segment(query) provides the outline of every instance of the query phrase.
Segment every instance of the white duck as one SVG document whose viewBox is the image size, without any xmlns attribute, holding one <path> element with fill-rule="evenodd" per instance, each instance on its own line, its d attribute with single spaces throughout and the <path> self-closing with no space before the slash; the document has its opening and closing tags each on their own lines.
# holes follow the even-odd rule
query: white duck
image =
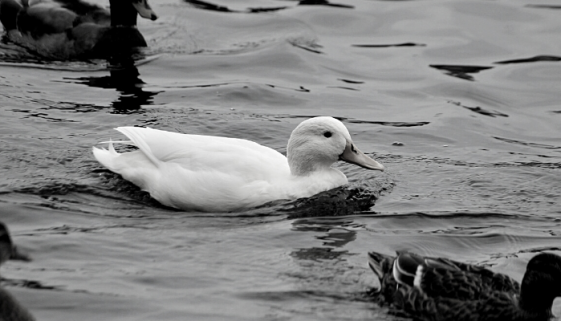
<svg viewBox="0 0 561 321">
<path fill-rule="evenodd" d="M 288 142 L 287 157 L 272 149 L 248 140 L 224 137 L 194 135 L 175 133 L 148 128 L 120 127 L 116 129 L 128 137 L 131 141 L 109 142 L 109 149 L 93 148 L 94 156 L 102 165 L 138 186 L 164 205 L 190 211 L 225 212 L 251 208 L 274 200 L 307 197 L 348 183 L 345 174 L 330 166 L 339 159 L 373 170 L 384 170 L 383 166 L 357 149 L 352 142 L 349 132 L 341 122 L 331 117 L 315 117 L 302 122 L 293 131 Z M 123 143 L 136 146 L 140 150 L 124 153 L 116 153 L 112 143 Z"/>
</svg>

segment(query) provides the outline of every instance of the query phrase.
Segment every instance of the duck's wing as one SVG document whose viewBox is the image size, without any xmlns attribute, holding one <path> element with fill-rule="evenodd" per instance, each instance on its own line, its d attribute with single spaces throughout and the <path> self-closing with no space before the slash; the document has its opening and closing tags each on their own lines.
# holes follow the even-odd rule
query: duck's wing
<svg viewBox="0 0 561 321">
<path fill-rule="evenodd" d="M 119 154 L 114 149 L 111 141 L 108 149 L 93 148 L 94 155 L 99 162 L 112 171 L 117 173 L 149 193 L 156 199 L 165 205 L 188 210 L 217 211 L 228 211 L 257 206 L 269 201 L 290 196 L 286 193 L 276 192 L 290 176 L 290 171 L 286 157 L 274 150 L 250 141 L 231 138 L 180 134 L 147 128 L 121 127 L 116 129 L 131 139 L 123 143 L 136 146 L 139 150 Z"/>
<path fill-rule="evenodd" d="M 465 300 L 442 297 L 433 297 L 415 287 L 403 286 L 396 289 L 393 301 L 394 307 L 409 314 L 417 320 L 440 320 L 469 321 L 478 321 L 485 320 L 492 321 L 515 320 L 520 320 L 521 314 L 518 308 L 514 297 L 504 293 L 497 292 L 485 298 L 476 300 Z"/>
<path fill-rule="evenodd" d="M 484 288 L 488 291 L 493 291 L 513 293 L 519 293 L 520 289 L 520 283 L 505 274 L 495 272 L 484 267 L 455 261 L 444 258 L 439 258 L 440 262 L 445 262 L 456 267 L 467 274 L 481 278 Z"/>
<path fill-rule="evenodd" d="M 178 164 L 193 171 L 204 171 L 209 170 L 220 172 L 227 172 L 233 175 L 244 175 L 249 180 L 264 176 L 275 175 L 275 171 L 268 170 L 274 168 L 284 173 L 288 167 L 286 157 L 272 149 L 248 140 L 224 137 L 183 134 L 148 128 L 132 127 L 120 127 L 116 129 L 128 137 L 156 167 L 160 166 L 164 163 L 173 163 Z"/>
<path fill-rule="evenodd" d="M 110 11 L 105 8 L 95 4 L 84 1 L 76 0 L 56 0 L 62 8 L 66 9 L 77 15 L 77 20 L 74 21 L 73 25 L 75 26 L 79 24 L 88 22 L 93 23 L 99 25 L 109 26 L 111 23 L 111 16 Z"/>
<path fill-rule="evenodd" d="M 519 292 L 519 287 L 518 283 L 509 277 L 500 273 L 496 273 L 483 267 L 471 265 L 443 258 L 438 258 L 422 257 L 413 253 L 404 252 L 399 254 L 394 264 L 393 271 L 394 278 L 401 284 L 405 284 L 418 288 L 431 297 L 444 297 L 465 300 L 474 300 L 484 298 L 494 294 L 494 292 L 507 292 L 515 294 Z"/>
<path fill-rule="evenodd" d="M 428 268 L 446 271 L 451 270 L 449 271 L 459 270 L 459 268 L 452 263 L 454 262 L 447 260 L 443 260 L 439 258 L 433 258 L 425 257 L 409 252 L 401 252 L 397 251 L 397 257 L 392 266 L 392 274 L 398 283 L 413 286 L 419 274 L 419 268 L 423 268 L 428 269 Z"/>
<path fill-rule="evenodd" d="M 36 38 L 49 34 L 63 33 L 67 30 L 72 28 L 79 15 L 72 11 L 63 7 L 59 3 L 52 1 L 42 1 L 30 4 L 29 6 L 22 6 L 17 15 L 17 28 L 21 33 L 30 35 Z M 10 7 L 17 7 L 17 0 L 2 0 L 3 2 L 10 3 Z"/>
<path fill-rule="evenodd" d="M 433 298 L 440 297 L 452 299 L 473 300 L 480 291 L 481 279 L 476 277 L 473 280 L 466 278 L 467 274 L 449 262 L 431 258 L 426 258 L 410 252 L 398 252 L 397 258 L 374 252 L 369 252 L 368 257 L 368 265 L 378 277 L 380 281 L 380 287 L 377 292 L 386 303 L 394 303 L 397 307 L 407 308 L 408 312 L 412 312 L 417 305 L 422 305 L 430 301 L 434 305 Z M 429 314 L 435 307 L 424 307 Z"/>
</svg>

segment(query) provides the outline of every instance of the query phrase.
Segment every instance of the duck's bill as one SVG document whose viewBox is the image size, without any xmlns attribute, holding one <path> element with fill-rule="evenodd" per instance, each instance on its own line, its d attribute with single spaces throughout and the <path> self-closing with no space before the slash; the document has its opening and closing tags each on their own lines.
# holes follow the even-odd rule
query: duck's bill
<svg viewBox="0 0 561 321">
<path fill-rule="evenodd" d="M 12 249 L 11 255 L 10 255 L 9 259 L 11 260 L 30 261 L 31 261 L 31 258 L 26 254 L 18 250 L 18 249 L 15 245 Z"/>
<path fill-rule="evenodd" d="M 384 166 L 375 160 L 371 158 L 365 154 L 355 147 L 353 143 L 348 140 L 344 151 L 339 157 L 339 159 L 350 163 L 355 164 L 364 168 L 374 170 L 379 170 L 384 171 Z"/>
<path fill-rule="evenodd" d="M 135 8 L 140 16 L 144 18 L 152 20 L 156 20 L 158 17 L 151 8 L 147 0 L 133 0 L 132 3 Z"/>
</svg>

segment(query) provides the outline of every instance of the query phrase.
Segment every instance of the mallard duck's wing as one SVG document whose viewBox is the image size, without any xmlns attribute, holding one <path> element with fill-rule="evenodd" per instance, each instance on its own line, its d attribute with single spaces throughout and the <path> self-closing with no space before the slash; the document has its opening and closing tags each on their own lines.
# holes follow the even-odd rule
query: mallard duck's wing
<svg viewBox="0 0 561 321">
<path fill-rule="evenodd" d="M 520 287 L 519 282 L 504 274 L 495 272 L 486 268 L 486 267 L 475 265 L 459 262 L 444 258 L 436 258 L 442 262 L 446 262 L 446 264 L 452 265 L 456 267 L 460 270 L 465 272 L 469 274 L 476 275 L 482 280 L 482 284 L 490 291 L 494 291 L 514 293 L 519 293 Z"/>
<path fill-rule="evenodd" d="M 62 33 L 72 28 L 76 25 L 80 15 L 57 2 L 53 1 L 37 1 L 31 2 L 27 1 L 23 3 L 16 0 L 0 0 L 2 22 L 6 30 L 16 29 L 24 34 L 29 34 L 34 37 L 37 38 L 47 34 Z M 87 4 L 87 9 L 92 10 L 108 12 L 100 7 L 91 4 Z M 75 1 L 77 4 L 82 2 Z M 84 7 L 83 11 L 87 11 Z"/>
<path fill-rule="evenodd" d="M 415 286 L 431 297 L 442 297 L 461 300 L 475 300 L 491 296 L 495 291 L 491 286 L 485 283 L 486 280 L 479 275 L 459 270 L 451 270 L 438 268 L 424 267 L 419 269 L 415 281 Z"/>
<path fill-rule="evenodd" d="M 483 286 L 481 278 L 468 272 L 461 270 L 451 261 L 434 258 L 425 257 L 409 252 L 398 252 L 398 255 L 393 264 L 392 270 L 392 274 L 394 278 L 400 285 L 417 288 L 429 297 L 442 297 L 454 299 L 471 300 L 478 298 Z"/>
<path fill-rule="evenodd" d="M 492 271 L 480 266 L 471 265 L 443 258 L 439 258 L 423 257 L 413 253 L 404 252 L 399 253 L 393 268 L 393 275 L 397 282 L 417 287 L 422 290 L 430 296 L 440 296 L 459 299 L 473 300 L 485 297 L 496 291 L 514 293 L 519 293 L 519 284 L 508 276 L 498 273 Z"/>
<path fill-rule="evenodd" d="M 40 56 L 59 59 L 67 59 L 84 55 L 91 53 L 95 55 L 97 53 L 94 49 L 110 28 L 110 16 L 109 11 L 96 5 L 78 1 L 69 1 L 62 3 L 53 0 L 47 1 L 0 0 L 0 19 L 6 31 L 9 40 L 23 47 Z M 73 9 L 64 6 L 72 4 Z M 131 33 L 139 31 L 133 28 Z M 79 13 L 72 10 L 77 9 Z"/>
<path fill-rule="evenodd" d="M 146 0 L 125 0 L 115 1 L 112 6 L 115 13 L 112 17 L 109 10 L 98 5 L 79 0 L 0 0 L 0 19 L 7 33 L 8 39 L 40 56 L 57 59 L 88 58 L 105 58 L 141 47 L 147 47 L 145 39 L 136 27 L 136 13 L 147 19 L 156 20 L 157 16 L 151 9 Z"/>
<path fill-rule="evenodd" d="M 31 1 L 24 2 L 17 0 L 0 0 L 0 15 L 3 24 L 6 30 L 16 29 L 23 33 L 28 33 L 37 38 L 47 34 L 62 33 L 86 22 L 98 25 L 109 26 L 111 21 L 111 16 L 108 10 L 100 6 L 83 1 L 73 0 Z"/>
<path fill-rule="evenodd" d="M 433 297 L 417 288 L 405 285 L 398 288 L 393 299 L 393 303 L 395 307 L 409 314 L 417 320 L 429 320 L 478 321 L 533 320 L 530 318 L 524 319 L 518 308 L 514 297 L 503 293 L 495 293 L 487 298 L 476 300 L 466 300 L 454 299 L 443 297 Z"/>
<path fill-rule="evenodd" d="M 398 251 L 397 256 L 392 268 L 392 273 L 397 282 L 401 284 L 406 284 L 410 286 L 414 286 L 415 279 L 419 276 L 419 269 L 425 268 L 426 269 L 431 268 L 445 271 L 448 270 L 459 270 L 455 265 L 449 262 L 436 258 L 423 257 L 414 253 L 403 251 Z"/>
</svg>

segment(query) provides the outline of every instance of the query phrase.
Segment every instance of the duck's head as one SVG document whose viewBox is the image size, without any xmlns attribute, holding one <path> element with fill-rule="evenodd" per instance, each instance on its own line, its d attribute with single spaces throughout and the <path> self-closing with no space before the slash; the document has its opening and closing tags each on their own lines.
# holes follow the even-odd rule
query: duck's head
<svg viewBox="0 0 561 321">
<path fill-rule="evenodd" d="M 551 314 L 551 308 L 553 301 L 556 297 L 561 297 L 561 257 L 552 253 L 540 253 L 532 258 L 528 263 L 526 271 L 521 285 L 520 304 L 525 310 L 538 312 L 545 311 Z"/>
<path fill-rule="evenodd" d="M 26 255 L 18 251 L 17 247 L 13 243 L 8 230 L 4 223 L 0 222 L 0 265 L 8 260 L 17 260 L 30 261 L 30 258 Z"/>
<path fill-rule="evenodd" d="M 287 156 L 290 168 L 293 175 L 303 176 L 325 167 L 329 167 L 336 161 L 341 160 L 358 165 L 367 169 L 376 170 L 384 170 L 384 166 L 363 153 L 355 146 L 347 129 L 340 121 L 332 117 L 323 116 L 309 119 L 302 122 L 294 129 L 290 137 L 287 148 Z"/>
</svg>

